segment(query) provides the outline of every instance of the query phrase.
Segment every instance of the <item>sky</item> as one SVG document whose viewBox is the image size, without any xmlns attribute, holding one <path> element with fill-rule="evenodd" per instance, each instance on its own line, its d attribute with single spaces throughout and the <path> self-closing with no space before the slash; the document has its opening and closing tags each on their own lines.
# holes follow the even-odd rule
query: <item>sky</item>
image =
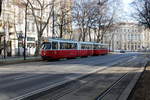
<svg viewBox="0 0 150 100">
<path fill-rule="evenodd" d="M 123 10 L 124 8 L 124 14 L 122 14 L 126 16 L 126 18 L 124 19 L 131 21 L 133 21 L 131 16 L 134 11 L 134 10 L 131 5 L 131 3 L 135 0 L 123 0 L 123 6 L 124 4 Z"/>
<path fill-rule="evenodd" d="M 124 9 L 125 11 L 129 11 L 129 10 L 133 8 L 131 7 L 130 4 L 131 3 L 135 0 L 123 0 L 124 5 Z"/>
</svg>

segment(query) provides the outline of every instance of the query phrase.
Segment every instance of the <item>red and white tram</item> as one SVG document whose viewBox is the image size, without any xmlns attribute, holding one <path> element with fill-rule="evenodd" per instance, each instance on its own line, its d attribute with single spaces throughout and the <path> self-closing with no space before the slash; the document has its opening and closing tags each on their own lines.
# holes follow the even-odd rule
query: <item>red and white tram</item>
<svg viewBox="0 0 150 100">
<path fill-rule="evenodd" d="M 96 43 L 93 44 L 94 48 L 93 50 L 94 52 L 93 56 L 94 55 L 104 55 L 108 53 L 109 52 L 108 49 L 108 45 L 104 44 Z"/>
<path fill-rule="evenodd" d="M 68 40 L 52 39 L 48 38 L 50 39 L 46 39 L 48 40 L 42 44 L 41 53 L 41 57 L 42 55 L 43 60 L 58 59 L 67 58 L 84 57 L 88 56 L 97 55 L 103 54 L 103 55 L 108 53 L 107 45 L 103 44 L 96 43 L 90 42 L 80 42 Z"/>
</svg>

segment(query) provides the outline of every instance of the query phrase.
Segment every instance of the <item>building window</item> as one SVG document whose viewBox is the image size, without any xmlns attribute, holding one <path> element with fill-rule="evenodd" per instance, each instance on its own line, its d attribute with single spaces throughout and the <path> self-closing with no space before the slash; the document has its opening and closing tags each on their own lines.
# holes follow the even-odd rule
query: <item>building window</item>
<svg viewBox="0 0 150 100">
<path fill-rule="evenodd" d="M 27 41 L 35 41 L 35 38 L 33 37 L 27 37 Z"/>
</svg>

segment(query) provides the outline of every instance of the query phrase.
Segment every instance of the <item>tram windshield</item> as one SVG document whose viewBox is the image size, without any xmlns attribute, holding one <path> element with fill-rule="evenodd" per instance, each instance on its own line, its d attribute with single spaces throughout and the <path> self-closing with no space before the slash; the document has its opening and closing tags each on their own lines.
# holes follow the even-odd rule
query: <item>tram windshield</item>
<svg viewBox="0 0 150 100">
<path fill-rule="evenodd" d="M 47 50 L 47 49 L 51 49 L 51 43 L 47 42 L 48 43 L 43 43 L 42 48 L 42 49 Z"/>
</svg>

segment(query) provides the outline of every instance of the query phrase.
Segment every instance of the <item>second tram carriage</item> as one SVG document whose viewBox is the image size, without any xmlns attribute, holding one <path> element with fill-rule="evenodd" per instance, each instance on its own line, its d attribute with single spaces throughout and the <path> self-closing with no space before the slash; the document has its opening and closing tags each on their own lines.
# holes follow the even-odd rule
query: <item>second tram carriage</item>
<svg viewBox="0 0 150 100">
<path fill-rule="evenodd" d="M 83 57 L 95 55 L 103 55 L 108 53 L 108 49 L 106 48 L 109 47 L 105 44 L 96 43 L 92 42 L 80 42 L 68 40 L 52 39 L 47 39 L 47 41 L 42 44 L 41 53 L 41 55 L 43 59 L 44 60 L 57 59 L 68 58 Z"/>
</svg>

